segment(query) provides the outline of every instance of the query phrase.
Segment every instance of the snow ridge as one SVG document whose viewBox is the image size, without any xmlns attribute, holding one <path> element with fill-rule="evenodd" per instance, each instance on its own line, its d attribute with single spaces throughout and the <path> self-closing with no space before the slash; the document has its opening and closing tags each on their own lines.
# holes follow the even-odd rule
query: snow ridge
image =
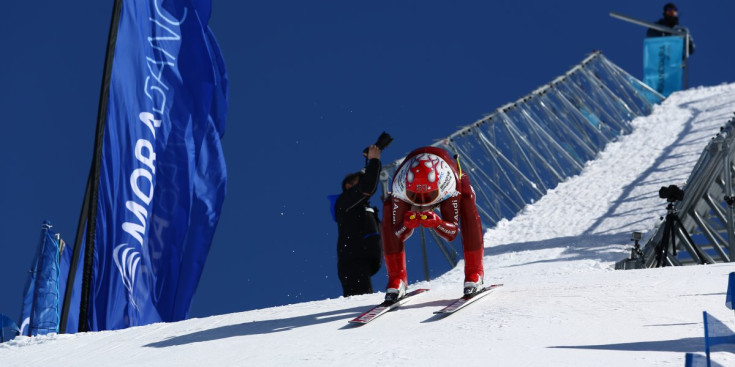
<svg viewBox="0 0 735 367">
<path fill-rule="evenodd" d="M 683 185 L 705 146 L 735 110 L 735 83 L 674 93 L 648 116 L 633 120 L 634 131 L 607 146 L 597 159 L 588 163 L 582 173 L 565 181 L 511 220 L 504 220 L 485 234 L 486 283 L 505 283 L 504 287 L 447 319 L 432 314 L 462 293 L 462 263 L 436 280 L 410 285 L 433 289 L 420 298 L 368 325 L 354 328 L 346 322 L 382 300 L 382 293 L 333 299 L 105 332 L 18 338 L 0 346 L 2 366 L 90 365 L 101 366 L 219 365 L 234 366 L 323 366 L 327 365 L 392 366 L 496 365 L 501 366 L 683 366 L 685 352 L 704 352 L 702 314 L 703 309 L 732 327 L 735 322 L 732 312 L 724 307 L 728 273 L 735 271 L 732 264 L 621 271 L 611 271 L 613 263 L 629 255 L 632 231 L 650 232 L 665 213 L 665 202 L 657 196 L 660 186 Z M 722 347 L 713 353 L 713 360 L 723 365 L 735 365 L 735 355 Z M 419 271 L 418 264 L 408 264 L 408 271 Z"/>
</svg>

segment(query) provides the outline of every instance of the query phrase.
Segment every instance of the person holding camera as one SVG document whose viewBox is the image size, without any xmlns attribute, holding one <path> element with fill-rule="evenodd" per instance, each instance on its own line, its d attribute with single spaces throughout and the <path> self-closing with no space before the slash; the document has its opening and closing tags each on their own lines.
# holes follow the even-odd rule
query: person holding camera
<svg viewBox="0 0 735 367">
<path fill-rule="evenodd" d="M 422 147 L 411 152 L 397 169 L 392 185 L 392 192 L 384 202 L 382 226 L 384 259 L 388 276 L 385 299 L 391 303 L 405 296 L 407 284 L 405 242 L 419 226 L 434 230 L 436 234 L 448 241 L 453 241 L 461 229 L 463 251 L 465 260 L 463 291 L 464 295 L 471 295 L 483 289 L 484 277 L 483 259 L 484 249 L 482 225 L 475 203 L 475 194 L 468 176 L 462 173 L 458 163 L 454 161 L 446 150 L 435 147 Z"/>
<path fill-rule="evenodd" d="M 381 150 L 377 145 L 372 145 L 363 153 L 366 157 L 366 165 L 362 171 L 349 174 L 342 180 L 342 192 L 337 199 L 334 207 L 335 219 L 338 224 L 338 244 L 337 248 L 338 262 L 338 273 L 345 297 L 354 295 L 374 293 L 370 277 L 380 270 L 382 255 L 380 229 L 377 213 L 377 208 L 371 207 L 369 202 L 370 198 L 377 190 L 381 165 L 380 156 Z"/>
</svg>

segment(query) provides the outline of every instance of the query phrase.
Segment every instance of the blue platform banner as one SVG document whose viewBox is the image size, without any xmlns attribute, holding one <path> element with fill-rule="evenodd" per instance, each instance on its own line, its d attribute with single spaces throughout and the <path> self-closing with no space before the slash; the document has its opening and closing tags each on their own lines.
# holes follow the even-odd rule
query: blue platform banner
<svg viewBox="0 0 735 367">
<path fill-rule="evenodd" d="M 117 30 L 102 141 L 98 196 L 96 207 L 93 268 L 91 274 L 86 330 L 111 330 L 159 322 L 177 321 L 187 318 L 193 295 L 198 284 L 220 214 L 226 187 L 226 168 L 220 140 L 224 133 L 227 110 L 227 77 L 221 52 L 208 25 L 212 0 L 123 0 Z"/>
<path fill-rule="evenodd" d="M 643 82 L 655 90 L 667 97 L 672 93 L 682 89 L 682 78 L 683 74 L 682 65 L 684 41 L 682 37 L 676 36 L 670 36 L 668 37 L 653 37 L 644 39 L 644 75 Z"/>
</svg>

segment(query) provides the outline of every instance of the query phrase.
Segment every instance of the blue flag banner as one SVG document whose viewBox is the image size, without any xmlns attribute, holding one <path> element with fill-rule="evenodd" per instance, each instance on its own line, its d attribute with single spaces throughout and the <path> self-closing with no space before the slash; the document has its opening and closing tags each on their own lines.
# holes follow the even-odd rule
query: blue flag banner
<svg viewBox="0 0 735 367">
<path fill-rule="evenodd" d="M 210 247 L 224 198 L 226 185 L 226 168 L 220 140 L 224 133 L 227 110 L 227 75 L 219 48 L 208 26 L 211 8 L 211 0 L 125 0 L 122 4 L 111 70 L 100 167 L 94 250 L 94 265 L 91 276 L 87 325 L 89 331 L 117 329 L 163 321 L 178 321 L 186 318 Z"/>
<path fill-rule="evenodd" d="M 76 333 L 78 330 L 78 323 L 82 278 L 82 266 L 78 266 L 73 276 L 75 280 L 72 285 L 72 289 L 69 297 L 70 301 L 66 327 L 65 329 L 59 331 L 66 333 Z M 73 253 L 73 246 L 66 243 L 60 256 L 59 292 L 62 304 L 65 298 L 68 277 L 71 270 L 71 264 Z M 82 241 L 81 246 L 82 246 L 81 253 L 84 253 L 84 244 Z"/>
<path fill-rule="evenodd" d="M 4 314 L 0 314 L 0 343 L 14 338 L 19 332 L 19 328 L 15 322 L 10 318 Z"/>
<path fill-rule="evenodd" d="M 61 254 L 60 242 L 48 221 L 43 222 L 40 241 L 26 282 L 25 293 L 21 315 L 21 334 L 28 336 L 42 335 L 59 332 L 59 326 L 63 288 L 60 283 L 60 275 L 62 271 L 60 262 Z"/>
<path fill-rule="evenodd" d="M 667 37 L 653 37 L 644 39 L 644 75 L 643 82 L 665 96 L 668 96 L 675 91 L 681 90 L 682 86 L 682 65 L 684 41 L 682 37 L 676 36 L 671 36 Z"/>
<path fill-rule="evenodd" d="M 729 275 L 728 280 L 728 286 L 726 300 L 726 307 L 732 310 L 735 309 L 733 304 L 735 300 L 735 272 L 731 272 Z"/>
</svg>

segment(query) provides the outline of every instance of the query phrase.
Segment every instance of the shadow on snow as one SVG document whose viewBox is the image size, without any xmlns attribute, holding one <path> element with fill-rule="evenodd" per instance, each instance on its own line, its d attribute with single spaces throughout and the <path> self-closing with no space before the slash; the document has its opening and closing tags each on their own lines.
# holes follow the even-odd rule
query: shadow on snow
<svg viewBox="0 0 735 367">
<path fill-rule="evenodd" d="M 636 342 L 611 344 L 593 345 L 569 346 L 551 346 L 548 348 L 563 349 L 575 349 L 598 350 L 629 351 L 664 352 L 687 353 L 696 353 L 704 351 L 704 337 L 692 337 L 687 338 L 668 340 Z M 718 345 L 710 348 L 711 352 L 725 351 L 732 352 L 731 347 L 724 345 Z"/>
<path fill-rule="evenodd" d="M 360 306 L 351 308 L 281 319 L 254 321 L 231 325 L 228 325 L 176 336 L 162 341 L 146 344 L 145 347 L 161 348 L 200 342 L 204 342 L 240 336 L 264 334 L 286 331 L 302 327 L 326 323 L 355 317 L 367 310 L 370 306 Z"/>
</svg>

